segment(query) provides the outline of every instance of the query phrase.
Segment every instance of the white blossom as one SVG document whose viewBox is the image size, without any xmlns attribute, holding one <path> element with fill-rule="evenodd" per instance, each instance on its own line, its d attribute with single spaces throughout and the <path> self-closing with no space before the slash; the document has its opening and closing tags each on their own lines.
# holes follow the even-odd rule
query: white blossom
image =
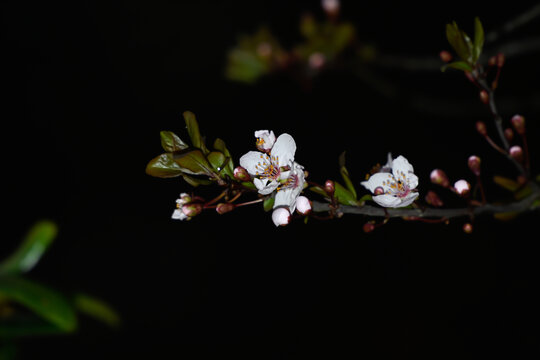
<svg viewBox="0 0 540 360">
<path fill-rule="evenodd" d="M 272 148 L 276 140 L 276 138 L 273 131 L 269 130 L 259 130 L 254 132 L 254 134 L 256 138 L 256 143 L 257 149 L 263 152 L 269 152 Z"/>
<path fill-rule="evenodd" d="M 413 167 L 406 158 L 401 155 L 392 160 L 390 155 L 386 165 L 382 168 L 380 172 L 373 174 L 368 180 L 360 183 L 374 194 L 373 199 L 379 206 L 395 208 L 409 206 L 419 195 L 416 189 L 418 182 L 418 178 L 414 173 Z"/>
<path fill-rule="evenodd" d="M 275 198 L 274 204 L 274 208 L 281 207 L 287 207 L 292 214 L 296 210 L 297 199 L 303 189 L 305 181 L 305 176 L 304 171 L 302 166 L 295 162 L 294 162 L 291 169 L 288 173 L 288 177 L 277 187 L 277 192 Z"/>
<path fill-rule="evenodd" d="M 191 201 L 191 197 L 186 193 L 181 193 L 179 198 L 176 201 L 176 208 L 173 212 L 171 218 L 177 220 L 185 220 L 189 218 L 182 210 L 182 206 L 187 203 Z"/>
</svg>

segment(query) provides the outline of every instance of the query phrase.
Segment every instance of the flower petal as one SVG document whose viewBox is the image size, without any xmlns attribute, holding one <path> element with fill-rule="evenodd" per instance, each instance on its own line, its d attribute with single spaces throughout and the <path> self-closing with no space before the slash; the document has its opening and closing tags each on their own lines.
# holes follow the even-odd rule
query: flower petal
<svg viewBox="0 0 540 360">
<path fill-rule="evenodd" d="M 411 192 L 406 196 L 402 198 L 401 199 L 401 204 L 398 206 L 396 207 L 404 207 L 409 205 L 413 203 L 419 195 L 419 193 L 417 192 Z"/>
<path fill-rule="evenodd" d="M 402 200 L 398 197 L 386 194 L 382 195 L 374 196 L 372 198 L 374 202 L 383 207 L 392 207 L 390 208 L 400 207 L 401 205 Z"/>
<path fill-rule="evenodd" d="M 272 219 L 276 227 L 277 226 L 282 226 L 287 225 L 290 221 L 291 214 L 290 213 L 286 208 L 278 208 L 273 211 L 272 215 Z"/>
<path fill-rule="evenodd" d="M 260 152 L 254 151 L 250 151 L 243 155 L 240 159 L 240 165 L 247 170 L 249 174 L 253 176 L 257 174 L 258 169 L 258 165 L 262 163 L 264 164 L 269 163 L 269 159 L 268 159 L 267 155 Z"/>
<path fill-rule="evenodd" d="M 295 194 L 295 192 L 293 188 L 288 188 L 280 190 L 279 190 L 276 194 L 273 208 L 281 207 L 285 206 L 289 208 L 291 213 L 293 213 L 296 207 L 296 202 L 297 194 Z"/>
<path fill-rule="evenodd" d="M 271 151 L 271 156 L 278 159 L 279 166 L 285 166 L 290 164 L 294 159 L 295 154 L 296 150 L 296 144 L 292 136 L 286 133 L 279 135 Z"/>
<path fill-rule="evenodd" d="M 254 178 L 253 181 L 254 184 L 257 188 L 259 193 L 263 195 L 267 195 L 271 193 L 279 186 L 278 182 L 274 180 L 270 181 L 269 179 L 264 179 Z"/>
<path fill-rule="evenodd" d="M 259 131 L 255 131 L 254 136 L 258 139 L 257 144 L 257 148 L 263 151 L 269 151 L 273 146 L 276 140 L 276 138 L 273 131 L 265 130 L 257 130 Z"/>
<path fill-rule="evenodd" d="M 408 174 L 406 174 L 406 181 L 408 186 L 411 190 L 416 188 L 418 185 L 419 178 L 414 174 L 410 173 Z"/>
<path fill-rule="evenodd" d="M 413 166 L 409 163 L 407 159 L 401 155 L 392 161 L 392 172 L 395 178 L 397 179 L 402 178 L 401 173 L 405 174 L 405 178 L 409 173 L 414 173 L 414 171 Z"/>
<path fill-rule="evenodd" d="M 385 192 L 391 188 L 387 185 L 383 185 L 383 181 L 384 182 L 388 180 L 393 176 L 388 173 L 379 172 L 381 173 L 376 173 L 371 176 L 370 177 L 367 181 L 361 182 L 362 183 L 360 184 L 373 193 L 374 193 L 376 188 L 381 187 L 383 188 L 384 192 Z"/>
</svg>

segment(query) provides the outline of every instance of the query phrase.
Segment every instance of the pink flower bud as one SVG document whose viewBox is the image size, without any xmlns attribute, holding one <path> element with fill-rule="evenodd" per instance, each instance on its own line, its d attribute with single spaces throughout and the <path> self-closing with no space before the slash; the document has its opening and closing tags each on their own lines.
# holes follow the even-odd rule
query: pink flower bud
<svg viewBox="0 0 540 360">
<path fill-rule="evenodd" d="M 333 194 L 335 190 L 335 185 L 334 181 L 330 180 L 328 180 L 325 182 L 324 189 L 325 191 L 330 194 Z"/>
<path fill-rule="evenodd" d="M 489 58 L 488 63 L 489 66 L 495 66 L 497 63 L 497 57 L 495 56 L 493 56 Z"/>
<path fill-rule="evenodd" d="M 439 169 L 435 169 L 431 172 L 430 176 L 431 182 L 446 188 L 447 187 L 449 186 L 449 181 L 447 176 L 443 170 Z"/>
<path fill-rule="evenodd" d="M 439 53 L 439 55 L 440 57 L 443 62 L 448 63 L 451 61 L 452 61 L 453 57 L 451 53 L 448 51 L 444 50 Z"/>
<path fill-rule="evenodd" d="M 509 155 L 517 161 L 520 162 L 523 160 L 523 151 L 521 147 L 516 145 L 517 146 L 512 146 L 509 150 Z"/>
<path fill-rule="evenodd" d="M 323 9 L 327 14 L 331 16 L 335 16 L 339 12 L 340 6 L 340 1 L 338 0 L 321 0 L 321 5 Z"/>
<path fill-rule="evenodd" d="M 479 122 L 476 122 L 476 129 L 482 136 L 486 136 L 487 134 L 487 129 L 485 123 L 481 121 L 477 121 Z"/>
<path fill-rule="evenodd" d="M 312 209 L 311 201 L 306 197 L 304 196 L 299 196 L 296 200 L 296 211 L 303 215 L 307 215 Z"/>
<path fill-rule="evenodd" d="M 470 191 L 471 186 L 470 185 L 466 180 L 461 179 L 454 183 L 454 189 L 459 195 L 464 196 L 468 195 L 468 194 Z"/>
<path fill-rule="evenodd" d="M 374 226 L 373 222 L 368 222 L 363 225 L 363 230 L 366 234 L 367 233 L 371 232 L 375 230 L 375 224 Z"/>
<path fill-rule="evenodd" d="M 525 134 L 525 120 L 523 116 L 519 115 L 514 115 L 511 120 L 512 124 L 514 127 L 514 128 L 518 134 L 523 135 Z"/>
<path fill-rule="evenodd" d="M 504 131 L 504 135 L 507 141 L 511 142 L 512 141 L 514 137 L 514 133 L 512 129 L 510 128 L 506 128 Z"/>
<path fill-rule="evenodd" d="M 477 176 L 481 175 L 480 174 L 480 169 L 481 161 L 479 157 L 475 155 L 473 155 L 468 158 L 468 165 L 470 170 Z"/>
<path fill-rule="evenodd" d="M 378 195 L 383 195 L 384 193 L 385 192 L 383 187 L 379 186 L 374 189 L 373 194 L 377 196 Z"/>
<path fill-rule="evenodd" d="M 467 234 L 471 234 L 473 230 L 473 227 L 471 223 L 465 223 L 463 226 L 463 231 Z"/>
<path fill-rule="evenodd" d="M 487 104 L 489 103 L 489 95 L 487 91 L 483 90 L 481 92 L 480 90 L 479 96 L 482 103 Z"/>
<path fill-rule="evenodd" d="M 224 214 L 233 210 L 234 210 L 235 206 L 234 204 L 230 203 L 219 203 L 216 207 L 216 211 L 220 214 Z"/>
<path fill-rule="evenodd" d="M 444 205 L 442 201 L 436 193 L 432 191 L 428 191 L 428 192 L 425 197 L 425 201 L 430 205 L 434 206 L 435 207 L 440 207 Z"/>
<path fill-rule="evenodd" d="M 274 210 L 272 214 L 272 220 L 276 226 L 284 226 L 290 223 L 290 213 L 288 209 L 280 207 L 275 209 Z"/>
<path fill-rule="evenodd" d="M 240 181 L 249 181 L 251 178 L 249 174 L 246 169 L 240 166 L 239 166 L 234 169 L 233 174 L 235 178 L 236 179 Z"/>
<path fill-rule="evenodd" d="M 320 69 L 325 65 L 326 61 L 326 56 L 322 53 L 318 52 L 314 52 L 316 53 L 312 53 L 309 57 L 308 62 L 310 68 L 316 70 Z"/>
<path fill-rule="evenodd" d="M 203 209 L 203 205 L 200 203 L 187 203 L 189 204 L 184 204 L 182 207 L 182 211 L 186 216 L 191 217 L 195 216 L 201 213 Z"/>
</svg>

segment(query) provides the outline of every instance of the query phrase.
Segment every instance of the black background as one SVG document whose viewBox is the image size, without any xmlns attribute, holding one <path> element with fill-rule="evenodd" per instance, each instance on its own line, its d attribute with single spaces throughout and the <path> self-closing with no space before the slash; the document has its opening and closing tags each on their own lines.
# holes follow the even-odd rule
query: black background
<svg viewBox="0 0 540 360">
<path fill-rule="evenodd" d="M 61 229 L 55 244 L 30 277 L 70 294 L 81 290 L 106 300 L 122 314 L 123 326 L 115 331 L 84 317 L 76 335 L 21 340 L 21 359 L 53 356 L 58 359 L 114 358 L 141 355 L 150 358 L 220 358 L 226 355 L 249 359 L 356 358 L 370 354 L 464 359 L 503 354 L 524 359 L 539 356 L 538 243 L 533 225 L 539 214 L 529 214 L 507 224 L 480 217 L 471 236 L 461 232 L 462 220 L 452 221 L 448 226 L 395 221 L 367 235 L 360 228 L 367 219 L 353 215 L 329 222 L 293 223 L 277 230 L 260 207 L 241 209 L 223 216 L 208 212 L 188 223 L 169 220 L 177 196 L 191 187 L 179 179 L 156 179 L 143 172 L 148 161 L 161 152 L 159 130 L 171 130 L 187 138 L 181 113 L 189 109 L 196 114 L 203 134 L 209 139 L 223 138 L 236 159 L 253 147 L 253 130 L 266 129 L 293 134 L 299 147 L 295 158 L 308 169 L 312 180 L 338 179 L 337 156 L 346 149 L 349 172 L 357 184 L 374 163 L 384 162 L 388 151 L 406 156 L 419 174 L 421 195 L 431 188 L 428 172 L 437 167 L 445 169 L 452 179 L 472 178 L 465 161 L 470 154 L 480 154 L 487 174 L 514 175 L 513 169 L 474 132 L 475 120 L 491 121 L 488 110 L 478 101 L 476 89 L 457 72 L 413 71 L 373 67 L 375 75 L 398 88 L 394 96 L 388 98 L 344 69 L 331 71 L 315 79 L 309 90 L 285 75 L 264 79 L 252 87 L 224 80 L 226 53 L 241 33 L 249 33 L 266 23 L 287 48 L 300 41 L 297 21 L 308 11 L 323 20 L 318 1 L 67 2 L 2 2 L 3 87 L 5 91 L 2 120 L 4 233 L 0 255 L 8 255 L 34 221 L 45 218 L 56 221 Z M 473 16 L 480 16 L 488 33 L 529 8 L 527 4 L 507 1 L 500 9 L 493 4 L 435 3 L 429 6 L 343 1 L 342 17 L 356 25 L 358 41 L 373 44 L 381 53 L 432 59 L 447 46 L 443 26 L 453 20 L 472 32 Z M 538 52 L 507 59 L 498 91 L 501 112 L 506 121 L 517 112 L 527 116 L 532 159 L 538 159 Z M 492 55 L 499 45 L 539 34 L 538 19 L 490 45 Z M 509 195 L 488 184 L 488 197 Z"/>
</svg>

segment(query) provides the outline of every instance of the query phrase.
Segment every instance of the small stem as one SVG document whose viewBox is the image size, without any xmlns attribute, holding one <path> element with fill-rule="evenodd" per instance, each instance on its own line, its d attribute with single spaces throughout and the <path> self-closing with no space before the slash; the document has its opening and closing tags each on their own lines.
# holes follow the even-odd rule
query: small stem
<svg viewBox="0 0 540 360">
<path fill-rule="evenodd" d="M 488 135 L 485 135 L 484 137 L 487 142 L 497 151 L 502 154 L 506 156 L 508 153 L 494 142 Z"/>
<path fill-rule="evenodd" d="M 205 208 L 209 205 L 211 205 L 218 201 L 226 195 L 227 191 L 228 190 L 224 190 L 222 193 L 215 198 L 211 200 L 205 204 Z"/>
<path fill-rule="evenodd" d="M 238 207 L 250 205 L 264 201 L 264 198 L 259 198 L 261 199 L 258 199 L 251 201 L 243 203 L 235 204 L 236 207 Z"/>
<path fill-rule="evenodd" d="M 480 175 L 477 175 L 477 184 L 480 190 L 482 202 L 483 206 L 487 202 L 483 185 L 483 183 L 481 179 Z"/>
<path fill-rule="evenodd" d="M 242 192 L 237 193 L 233 198 L 232 198 L 227 202 L 232 203 L 239 198 L 242 194 Z"/>
</svg>

